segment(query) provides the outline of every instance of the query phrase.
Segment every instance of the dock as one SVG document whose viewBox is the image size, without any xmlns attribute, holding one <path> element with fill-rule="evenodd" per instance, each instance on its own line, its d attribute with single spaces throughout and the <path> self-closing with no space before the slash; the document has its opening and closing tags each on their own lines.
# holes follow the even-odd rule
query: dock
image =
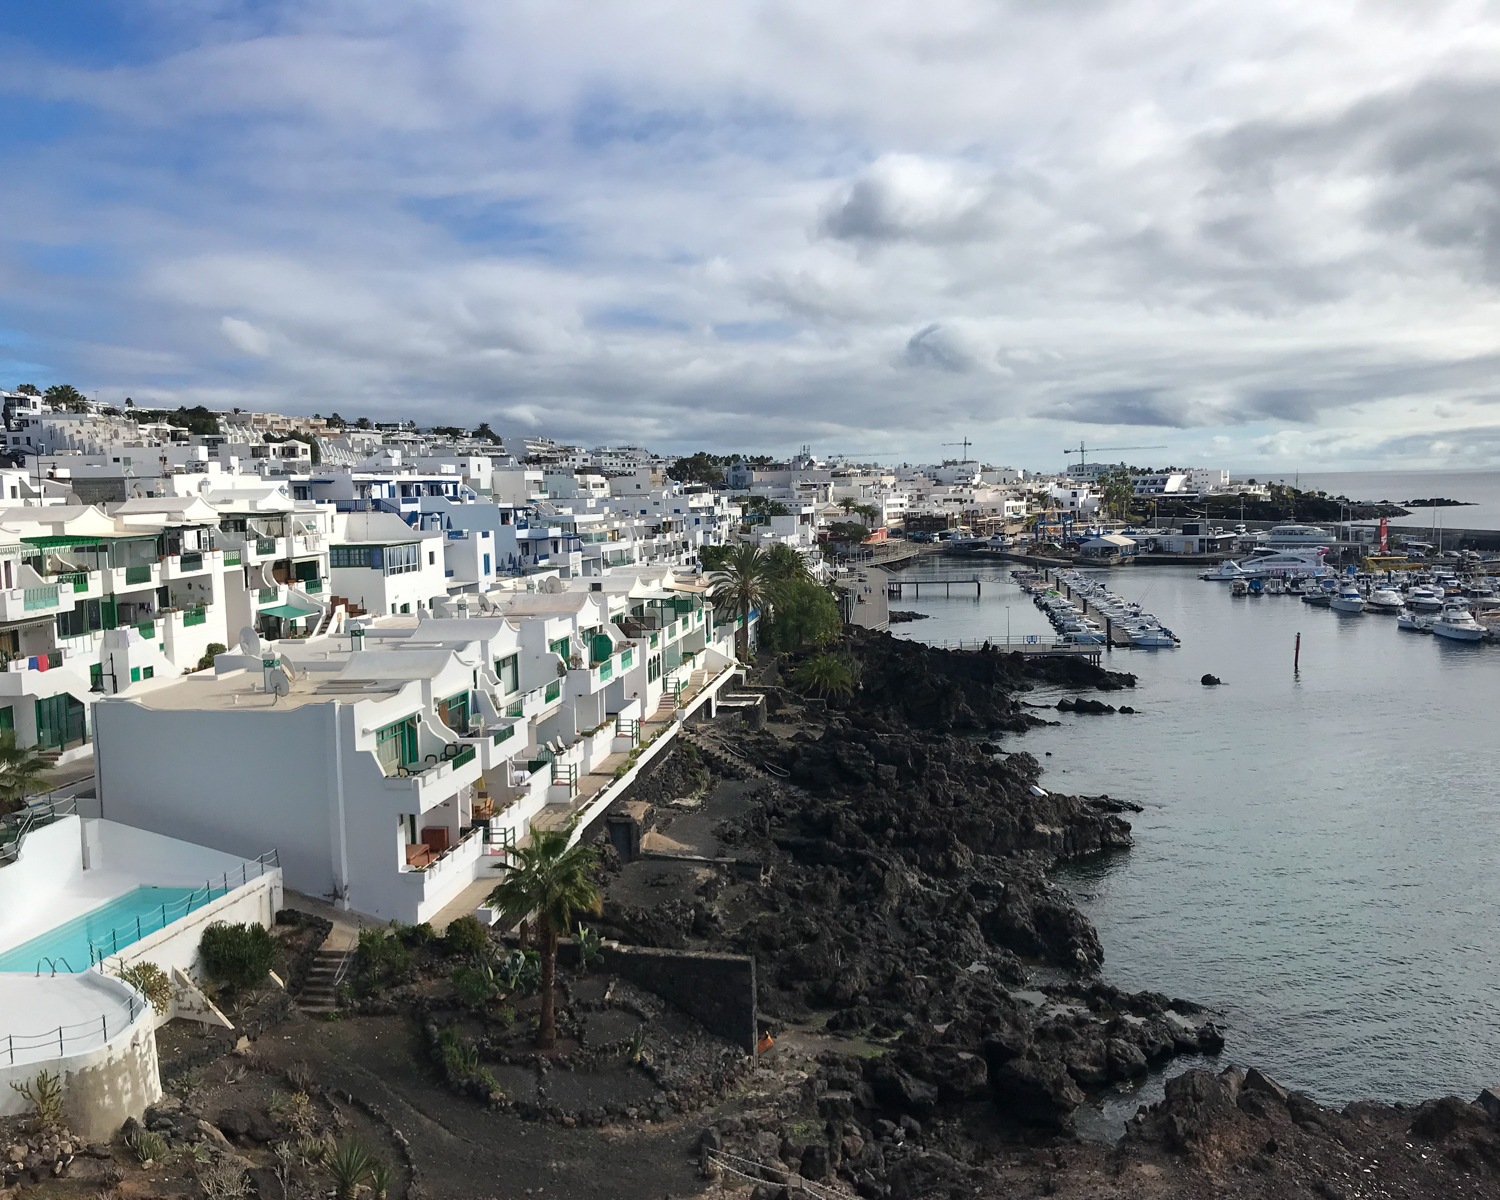
<svg viewBox="0 0 1500 1200">
<path fill-rule="evenodd" d="M 965 594 L 966 589 L 973 587 L 973 594 L 977 598 L 981 595 L 982 583 L 978 576 L 928 579 L 913 579 L 889 578 L 886 586 L 887 598 L 892 599 L 904 599 L 904 589 L 913 589 L 913 599 L 920 599 L 922 587 L 942 589 L 944 597 L 951 597 L 955 585 L 960 589 L 960 595 Z"/>
<path fill-rule="evenodd" d="M 1063 658 L 1082 658 L 1097 666 L 1102 665 L 1103 646 L 1059 645 L 1053 638 L 1040 635 L 997 637 L 979 640 L 954 640 L 925 643 L 942 649 L 990 653 L 1019 653 L 1036 657 Z"/>
</svg>

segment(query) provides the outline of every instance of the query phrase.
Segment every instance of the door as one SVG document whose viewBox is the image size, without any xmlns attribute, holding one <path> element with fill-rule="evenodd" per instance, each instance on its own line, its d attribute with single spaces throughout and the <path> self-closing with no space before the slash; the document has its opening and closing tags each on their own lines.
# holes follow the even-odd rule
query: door
<svg viewBox="0 0 1500 1200">
<path fill-rule="evenodd" d="M 85 706 L 72 695 L 65 693 L 36 701 L 37 744 L 40 749 L 63 749 L 83 744 L 87 739 Z"/>
</svg>

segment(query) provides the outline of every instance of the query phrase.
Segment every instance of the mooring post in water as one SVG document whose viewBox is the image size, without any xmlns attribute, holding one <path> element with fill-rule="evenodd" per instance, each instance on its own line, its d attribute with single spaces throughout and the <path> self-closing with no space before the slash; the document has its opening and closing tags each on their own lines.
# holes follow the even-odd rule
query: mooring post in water
<svg viewBox="0 0 1500 1200">
<path fill-rule="evenodd" d="M 1300 646 L 1301 636 L 1300 631 L 1296 634 L 1294 654 L 1294 676 L 1300 674 Z"/>
</svg>

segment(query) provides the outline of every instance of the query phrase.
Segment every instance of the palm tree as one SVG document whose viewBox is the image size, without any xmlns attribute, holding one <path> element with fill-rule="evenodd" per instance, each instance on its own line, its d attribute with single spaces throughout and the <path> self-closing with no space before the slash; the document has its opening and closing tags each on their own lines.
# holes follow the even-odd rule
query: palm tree
<svg viewBox="0 0 1500 1200">
<path fill-rule="evenodd" d="M 790 583 L 811 580 L 812 576 L 804 556 L 793 547 L 784 543 L 777 543 L 765 552 L 764 558 L 767 576 L 778 586 Z"/>
<path fill-rule="evenodd" d="M 711 576 L 711 598 L 716 608 L 737 612 L 743 620 L 737 636 L 737 653 L 742 662 L 749 661 L 749 613 L 766 599 L 771 582 L 766 553 L 756 546 L 743 544 L 737 547 L 720 569 Z"/>
<path fill-rule="evenodd" d="M 825 699 L 847 698 L 853 694 L 859 682 L 860 669 L 857 663 L 845 656 L 831 653 L 821 653 L 800 664 L 793 673 L 793 680 L 797 687 L 806 694 L 819 696 Z"/>
<path fill-rule="evenodd" d="M 39 777 L 53 766 L 33 749 L 17 746 L 14 732 L 0 733 L 0 815 L 20 808 L 29 794 L 34 791 Z"/>
<path fill-rule="evenodd" d="M 538 1030 L 538 1047 L 551 1049 L 556 1039 L 555 989 L 558 940 L 579 913 L 598 914 L 603 907 L 599 891 L 590 874 L 597 861 L 593 849 L 580 845 L 569 847 L 569 830 L 532 831 L 529 845 L 514 852 L 515 862 L 507 878 L 492 891 L 486 903 L 509 922 L 521 921 L 534 913 L 541 955 L 541 1003 Z"/>
</svg>

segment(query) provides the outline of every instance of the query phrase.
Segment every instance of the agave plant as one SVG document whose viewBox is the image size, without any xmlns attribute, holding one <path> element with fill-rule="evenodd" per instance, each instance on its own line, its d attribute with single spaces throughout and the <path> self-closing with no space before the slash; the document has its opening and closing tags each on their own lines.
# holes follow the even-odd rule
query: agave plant
<svg viewBox="0 0 1500 1200">
<path fill-rule="evenodd" d="M 363 1144 L 353 1138 L 342 1143 L 324 1159 L 324 1166 L 333 1180 L 336 1200 L 355 1200 L 362 1188 L 369 1182 L 375 1160 Z"/>
</svg>

